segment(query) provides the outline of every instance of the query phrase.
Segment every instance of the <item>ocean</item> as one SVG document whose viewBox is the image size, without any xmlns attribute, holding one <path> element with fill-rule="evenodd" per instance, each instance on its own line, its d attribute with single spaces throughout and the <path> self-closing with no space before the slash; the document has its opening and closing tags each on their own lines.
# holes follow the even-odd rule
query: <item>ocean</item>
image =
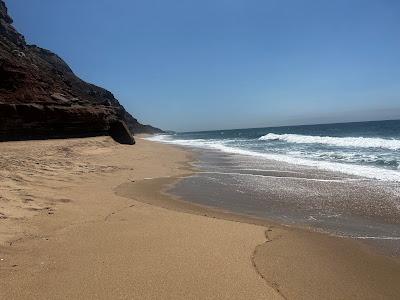
<svg viewBox="0 0 400 300">
<path fill-rule="evenodd" d="M 177 133 L 173 135 L 158 136 L 151 139 L 181 145 L 209 149 L 213 149 L 228 153 L 237 153 L 261 159 L 265 158 L 288 163 L 313 167 L 326 170 L 335 171 L 377 179 L 400 182 L 400 120 L 393 121 L 383 121 L 348 123 L 313 125 L 277 127 L 246 129 Z"/>
<path fill-rule="evenodd" d="M 380 245 L 389 245 L 395 253 L 400 254 L 400 120 L 259 128 L 189 132 L 152 136 L 150 140 L 188 147 L 198 154 L 195 164 L 198 173 L 182 180 L 171 189 L 170 193 L 194 202 L 253 216 L 265 218 L 289 225 L 306 225 L 335 235 L 373 241 L 379 241 Z"/>
</svg>

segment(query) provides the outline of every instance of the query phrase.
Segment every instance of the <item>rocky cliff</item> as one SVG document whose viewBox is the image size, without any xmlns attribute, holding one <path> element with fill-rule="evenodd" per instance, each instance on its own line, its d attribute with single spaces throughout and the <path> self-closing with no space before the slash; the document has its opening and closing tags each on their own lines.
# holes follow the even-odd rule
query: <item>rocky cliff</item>
<svg viewBox="0 0 400 300">
<path fill-rule="evenodd" d="M 58 56 L 50 51 L 34 45 L 28 45 L 23 37 L 12 25 L 13 19 L 8 15 L 5 3 L 0 0 L 0 140 L 14 140 L 43 138 L 76 137 L 103 135 L 110 135 L 120 143 L 134 144 L 133 133 L 154 133 L 162 131 L 149 125 L 141 124 L 127 112 L 114 97 L 112 93 L 102 88 L 86 82 L 77 77 L 66 63 Z"/>
</svg>

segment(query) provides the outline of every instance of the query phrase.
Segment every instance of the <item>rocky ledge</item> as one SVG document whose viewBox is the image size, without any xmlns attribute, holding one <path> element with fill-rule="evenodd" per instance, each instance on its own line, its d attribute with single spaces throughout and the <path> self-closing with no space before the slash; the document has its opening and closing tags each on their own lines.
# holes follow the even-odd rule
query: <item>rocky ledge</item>
<svg viewBox="0 0 400 300">
<path fill-rule="evenodd" d="M 12 25 L 13 19 L 8 15 L 5 3 L 0 0 L 0 141 L 30 139 L 81 137 L 103 135 L 110 135 L 118 142 L 128 144 L 134 144 L 133 133 L 158 133 L 163 131 L 148 125 L 141 124 L 125 110 L 112 93 L 102 88 L 86 82 L 77 77 L 66 63 L 58 56 L 50 51 L 34 45 L 28 45 L 23 37 Z"/>
</svg>

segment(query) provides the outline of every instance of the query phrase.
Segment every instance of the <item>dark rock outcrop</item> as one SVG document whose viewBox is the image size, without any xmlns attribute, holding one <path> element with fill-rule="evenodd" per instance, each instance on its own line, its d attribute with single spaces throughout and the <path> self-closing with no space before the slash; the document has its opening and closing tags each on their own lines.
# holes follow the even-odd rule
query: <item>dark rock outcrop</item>
<svg viewBox="0 0 400 300">
<path fill-rule="evenodd" d="M 45 138 L 80 137 L 102 135 L 111 135 L 117 141 L 128 144 L 134 144 L 133 133 L 153 133 L 163 131 L 148 125 L 141 124 L 127 112 L 114 97 L 112 93 L 102 88 L 86 82 L 77 77 L 66 63 L 58 56 L 50 51 L 34 45 L 28 45 L 22 35 L 16 31 L 12 25 L 13 19 L 7 14 L 7 9 L 4 2 L 0 0 L 0 140 L 11 140 Z"/>
<path fill-rule="evenodd" d="M 131 144 L 131 139 L 132 137 L 129 130 L 126 125 L 123 121 L 117 121 L 110 123 L 110 127 L 109 132 L 110 134 L 114 139 L 116 141 L 123 144 Z"/>
</svg>

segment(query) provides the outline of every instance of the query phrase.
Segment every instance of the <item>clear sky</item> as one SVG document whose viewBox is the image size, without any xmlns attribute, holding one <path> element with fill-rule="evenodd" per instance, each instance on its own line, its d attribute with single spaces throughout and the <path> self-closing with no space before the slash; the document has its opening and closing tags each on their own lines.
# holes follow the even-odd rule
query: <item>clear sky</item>
<svg viewBox="0 0 400 300">
<path fill-rule="evenodd" d="M 141 121 L 166 129 L 181 131 L 254 127 L 346 121 L 371 120 L 400 118 L 400 0 L 370 0 L 174 0 L 6 0 L 17 29 L 25 35 L 28 42 L 50 49 L 66 60 L 79 77 L 109 89 L 131 113 Z"/>
</svg>

